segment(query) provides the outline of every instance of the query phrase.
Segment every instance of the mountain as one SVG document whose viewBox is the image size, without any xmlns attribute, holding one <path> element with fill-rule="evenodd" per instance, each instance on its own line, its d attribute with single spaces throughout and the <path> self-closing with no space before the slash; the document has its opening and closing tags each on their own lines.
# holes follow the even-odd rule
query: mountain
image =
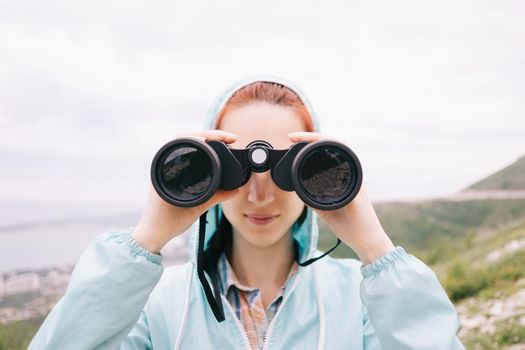
<svg viewBox="0 0 525 350">
<path fill-rule="evenodd" d="M 456 307 L 459 314 L 461 327 L 458 334 L 467 349 L 489 349 L 514 350 L 525 349 L 525 252 L 525 179 L 525 156 L 511 165 L 466 188 L 462 193 L 469 192 L 474 195 L 444 198 L 423 201 L 375 203 L 374 207 L 383 226 L 396 245 L 401 245 L 409 252 L 430 265 Z M 93 233 L 101 231 L 93 224 L 122 226 L 138 220 L 138 212 L 117 216 L 104 209 L 107 216 L 94 223 L 89 220 L 65 220 L 41 225 L 48 235 L 56 225 L 56 230 L 75 233 L 74 240 L 78 241 L 82 230 Z M 43 319 L 39 317 L 0 325 L 0 349 L 25 349 Z M 45 236 L 34 230 L 32 222 L 14 220 L 0 229 L 0 238 L 12 236 L 1 233 L 30 231 L 36 236 Z M 336 240 L 324 223 L 320 222 L 319 248 L 324 251 L 332 247 Z M 354 252 L 342 243 L 331 255 L 338 258 L 356 257 Z M 3 215 L 7 218 L 14 218 L 18 212 L 20 218 L 26 217 L 30 208 L 6 206 L 11 212 Z M 62 217 L 61 207 L 55 207 L 56 217 Z M 86 208 L 75 208 L 74 212 L 87 212 Z M 34 210 L 40 210 L 40 206 L 36 205 Z M 67 210 L 74 210 L 68 205 Z"/>
<path fill-rule="evenodd" d="M 466 189 L 466 191 L 477 191 L 500 190 L 525 190 L 525 156 L 523 156 L 512 164 L 489 176 L 473 184 Z"/>
<path fill-rule="evenodd" d="M 429 264 L 434 264 L 458 254 L 468 246 L 475 237 L 485 235 L 502 230 L 516 224 L 525 218 L 525 186 L 525 155 L 514 163 L 476 183 L 466 188 L 470 193 L 515 189 L 510 192 L 521 195 L 492 196 L 488 195 L 463 197 L 460 201 L 457 195 L 439 199 L 419 201 L 406 201 L 375 203 L 374 207 L 384 228 L 394 242 L 418 254 Z M 332 246 L 335 238 L 321 221 L 320 226 L 321 231 L 319 244 L 321 249 L 328 249 Z M 355 257 L 354 253 L 348 247 L 340 247 L 331 254 L 335 257 Z"/>
<path fill-rule="evenodd" d="M 460 193 L 449 197 L 431 200 L 382 203 L 375 203 L 374 207 L 384 228 L 396 245 L 400 245 L 429 265 L 435 272 L 459 313 L 461 327 L 458 335 L 468 349 L 525 349 L 525 156 L 505 168 L 468 187 Z M 333 245 L 336 239 L 330 232 L 326 225 L 320 222 L 319 248 L 325 252 Z M 338 258 L 355 257 L 355 253 L 342 243 L 331 255 Z"/>
</svg>

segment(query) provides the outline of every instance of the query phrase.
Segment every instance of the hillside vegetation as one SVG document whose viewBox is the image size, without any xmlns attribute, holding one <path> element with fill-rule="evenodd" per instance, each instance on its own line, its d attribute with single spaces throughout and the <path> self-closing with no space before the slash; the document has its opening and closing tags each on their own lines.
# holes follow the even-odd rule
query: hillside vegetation
<svg viewBox="0 0 525 350">
<path fill-rule="evenodd" d="M 409 252 L 430 265 L 437 275 L 452 301 L 456 304 L 461 320 L 460 336 L 467 349 L 512 349 L 525 349 L 525 199 L 492 199 L 457 201 L 443 199 L 431 201 L 379 203 L 374 206 L 383 226 L 396 245 L 401 245 Z M 525 156 L 506 168 L 469 187 L 468 191 L 482 191 L 493 190 L 504 191 L 525 189 Z M 327 250 L 334 244 L 335 238 L 321 221 L 319 245 L 321 250 Z M 339 258 L 356 257 L 349 247 L 342 245 L 330 255 Z"/>
<path fill-rule="evenodd" d="M 436 200 L 409 202 L 378 203 L 374 206 L 382 224 L 396 245 L 401 245 L 409 252 L 430 265 L 458 310 L 461 326 L 459 334 L 467 349 L 483 350 L 488 349 L 514 350 L 525 349 L 525 198 L 475 199 L 474 200 Z M 525 156 L 506 168 L 467 188 L 469 192 L 484 191 L 512 191 L 525 190 Z M 25 349 L 43 320 L 40 318 L 14 322 L 0 326 L 0 349 Z M 319 248 L 325 251 L 333 246 L 337 240 L 324 223 L 320 222 Z M 342 243 L 331 255 L 338 258 L 356 257 L 353 251 Z"/>
<path fill-rule="evenodd" d="M 525 217 L 525 199 L 498 199 L 494 200 L 481 200 L 458 202 L 440 200 L 423 202 L 402 202 L 375 204 L 375 209 L 385 230 L 395 243 L 416 254 L 427 263 L 433 265 L 464 253 L 466 249 L 470 249 L 481 240 L 499 236 L 500 231 L 520 223 Z M 325 224 L 320 222 L 320 249 L 325 250 L 332 246 L 336 239 L 330 232 Z M 344 247 L 339 247 L 331 255 L 338 258 L 355 257 L 351 250 Z"/>
</svg>

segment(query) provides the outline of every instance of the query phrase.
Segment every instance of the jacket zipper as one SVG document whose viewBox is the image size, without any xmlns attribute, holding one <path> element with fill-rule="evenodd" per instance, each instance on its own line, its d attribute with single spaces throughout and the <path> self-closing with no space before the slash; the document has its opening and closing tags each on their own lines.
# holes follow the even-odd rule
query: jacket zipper
<svg viewBox="0 0 525 350">
<path fill-rule="evenodd" d="M 286 302 L 289 298 L 292 292 L 295 288 L 300 280 L 301 276 L 297 275 L 293 285 L 292 285 L 290 290 L 286 298 L 284 298 L 277 312 L 274 316 L 268 327 L 265 338 L 264 343 L 263 350 L 267 350 L 269 345 L 269 342 L 271 338 L 273 329 L 273 326 L 282 309 Z"/>
<path fill-rule="evenodd" d="M 240 332 L 243 337 L 244 343 L 246 347 L 246 349 L 251 350 L 251 348 L 247 334 L 238 318 L 235 313 L 232 305 L 231 304 L 223 294 L 221 294 L 221 299 L 225 301 L 238 327 Z"/>
<path fill-rule="evenodd" d="M 221 292 L 221 299 L 225 301 L 234 319 L 243 338 L 244 344 L 246 347 L 246 349 L 251 350 L 250 344 L 249 341 L 247 334 L 242 325 L 240 321 L 237 317 L 235 313 L 231 304 L 223 294 Z M 196 243 L 198 247 L 199 241 L 199 236 L 197 236 Z M 205 275 L 206 277 L 206 272 Z"/>
</svg>

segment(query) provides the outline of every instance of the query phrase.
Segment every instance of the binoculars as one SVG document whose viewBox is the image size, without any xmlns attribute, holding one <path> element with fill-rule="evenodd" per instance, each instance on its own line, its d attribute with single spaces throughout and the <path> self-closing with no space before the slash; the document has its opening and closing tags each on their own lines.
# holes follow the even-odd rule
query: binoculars
<svg viewBox="0 0 525 350">
<path fill-rule="evenodd" d="M 270 170 L 272 179 L 279 188 L 286 191 L 295 191 L 304 203 L 314 208 L 324 210 L 332 210 L 340 208 L 348 203 L 358 194 L 362 181 L 362 169 L 359 160 L 352 150 L 342 143 L 328 140 L 295 143 L 288 149 L 274 149 L 270 143 L 259 139 L 248 144 L 245 149 L 235 149 L 223 142 L 211 140 L 205 142 L 191 138 L 180 138 L 167 143 L 156 153 L 151 166 L 151 180 L 156 191 L 165 201 L 176 206 L 185 207 L 196 206 L 210 199 L 218 189 L 231 190 L 242 186 L 247 183 L 252 172 L 264 172 Z"/>
</svg>

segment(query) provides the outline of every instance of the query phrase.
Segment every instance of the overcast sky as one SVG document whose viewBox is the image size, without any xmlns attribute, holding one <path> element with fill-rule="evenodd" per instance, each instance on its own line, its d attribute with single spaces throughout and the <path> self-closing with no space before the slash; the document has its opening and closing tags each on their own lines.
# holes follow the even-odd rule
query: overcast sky
<svg viewBox="0 0 525 350">
<path fill-rule="evenodd" d="M 123 206 L 142 207 L 145 198 L 151 160 L 157 149 L 180 132 L 201 129 L 206 111 L 215 96 L 238 79 L 261 73 L 281 76 L 296 83 L 307 93 L 320 117 L 323 132 L 345 140 L 362 160 L 367 190 L 374 200 L 407 199 L 450 195 L 525 155 L 525 1 L 276 1 L 253 2 L 241 1 L 18 1 L 0 0 L 0 201 L 71 201 L 113 202 Z"/>
</svg>

